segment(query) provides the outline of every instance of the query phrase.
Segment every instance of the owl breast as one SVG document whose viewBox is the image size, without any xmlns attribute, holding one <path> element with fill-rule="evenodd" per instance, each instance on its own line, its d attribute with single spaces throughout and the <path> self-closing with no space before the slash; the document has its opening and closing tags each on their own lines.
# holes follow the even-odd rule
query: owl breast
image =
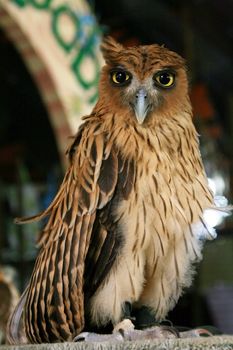
<svg viewBox="0 0 233 350">
<path fill-rule="evenodd" d="M 160 172 L 156 171 L 156 162 L 151 159 L 147 164 L 147 168 L 139 165 L 138 163 L 136 179 L 136 190 L 130 196 L 128 200 L 122 202 L 122 203 L 118 210 L 123 214 L 123 222 L 124 230 L 126 230 L 132 252 L 141 251 L 141 249 L 146 250 L 151 243 L 157 246 L 156 250 L 158 251 L 159 246 L 157 240 L 164 239 L 168 237 L 169 224 L 172 213 L 174 216 L 171 196 L 172 190 L 169 181 L 169 176 L 164 175 Z M 165 247 L 164 245 L 159 248 L 164 251 Z"/>
<path fill-rule="evenodd" d="M 183 288 L 191 284 L 193 272 L 192 265 L 194 261 L 200 260 L 202 243 L 192 226 L 201 221 L 203 211 L 211 205 L 212 198 L 207 189 L 205 177 L 202 171 L 196 172 L 185 164 L 193 154 L 186 152 L 186 159 L 178 156 L 178 147 L 171 147 L 168 137 L 158 133 L 148 135 L 146 131 L 140 130 L 141 146 L 139 141 L 134 143 L 135 135 L 129 127 L 121 138 L 118 134 L 116 141 L 116 146 L 120 151 L 123 146 L 127 156 L 134 160 L 134 174 L 132 178 L 133 188 L 126 199 L 124 196 L 117 202 L 117 206 L 113 206 L 116 218 L 119 218 L 117 231 L 123 236 L 121 251 L 114 263 L 113 269 L 114 273 L 110 274 L 106 277 L 105 282 L 92 299 L 90 304 L 93 311 L 92 318 L 97 324 L 105 322 L 114 315 L 113 322 L 117 322 L 121 319 L 122 306 L 125 301 L 148 306 L 153 309 L 158 320 L 163 319 L 167 313 L 175 304 L 181 294 Z M 111 294 L 112 298 L 107 297 Z"/>
<path fill-rule="evenodd" d="M 166 152 L 160 152 L 159 158 L 151 152 L 150 155 L 144 154 L 144 162 L 138 162 L 137 166 L 136 185 L 136 190 L 131 195 L 128 200 L 124 201 L 118 209 L 123 216 L 123 224 L 122 231 L 125 232 L 125 250 L 128 254 L 132 254 L 132 260 L 135 265 L 135 270 L 139 266 L 143 267 L 143 272 L 145 280 L 149 280 L 155 278 L 163 273 L 168 285 L 173 280 L 177 281 L 178 285 L 182 286 L 191 284 L 191 278 L 192 272 L 187 278 L 187 270 L 190 269 L 190 264 L 195 261 L 200 260 L 202 244 L 197 235 L 192 228 L 195 222 L 198 222 L 201 209 L 191 194 L 196 185 L 198 190 L 198 183 L 193 182 L 187 183 L 182 180 L 176 170 L 176 166 L 174 162 Z M 170 270 L 168 267 L 169 263 L 171 266 Z M 177 290 L 182 288 L 176 286 Z M 207 205 L 207 200 L 203 205 Z"/>
</svg>

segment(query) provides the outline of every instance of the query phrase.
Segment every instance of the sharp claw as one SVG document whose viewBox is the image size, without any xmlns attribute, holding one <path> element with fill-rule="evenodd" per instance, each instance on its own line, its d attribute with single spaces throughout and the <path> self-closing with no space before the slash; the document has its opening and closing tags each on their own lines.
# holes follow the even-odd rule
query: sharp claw
<svg viewBox="0 0 233 350">
<path fill-rule="evenodd" d="M 81 333 L 73 339 L 73 342 L 77 342 L 84 341 L 88 338 L 89 333 L 88 332 L 84 332 L 82 333 Z"/>
<path fill-rule="evenodd" d="M 200 335 L 198 336 L 213 336 L 213 334 L 209 331 L 207 329 L 201 328 L 200 329 L 196 329 L 196 333 Z"/>
<path fill-rule="evenodd" d="M 203 328 L 196 328 L 198 329 L 187 330 L 189 331 L 180 332 L 179 334 L 181 338 L 195 337 L 208 336 L 213 336 L 213 334 L 209 331 Z"/>
</svg>

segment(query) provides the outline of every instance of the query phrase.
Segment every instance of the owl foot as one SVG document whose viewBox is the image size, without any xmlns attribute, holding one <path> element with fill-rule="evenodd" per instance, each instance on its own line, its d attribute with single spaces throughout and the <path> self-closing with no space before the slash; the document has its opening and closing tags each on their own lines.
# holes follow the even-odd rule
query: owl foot
<svg viewBox="0 0 233 350">
<path fill-rule="evenodd" d="M 97 342 L 112 341 L 116 342 L 129 341 L 143 340 L 164 339 L 187 338 L 207 336 L 212 336 L 213 334 L 208 330 L 204 328 L 198 328 L 180 332 L 176 328 L 169 326 L 155 326 L 153 327 L 147 328 L 143 330 L 138 330 L 131 328 L 126 328 L 120 327 L 117 331 L 116 328 L 112 334 L 100 334 L 88 332 L 84 332 L 80 334 L 74 338 L 74 342 L 79 342 L 83 341 L 88 342 Z M 124 322 L 125 320 L 120 323 L 117 326 Z M 125 323 L 122 325 L 125 327 Z M 128 322 L 126 324 L 128 327 Z"/>
<path fill-rule="evenodd" d="M 150 309 L 146 306 L 143 306 L 137 309 L 132 310 L 131 303 L 125 302 L 123 310 L 123 320 L 115 325 L 111 334 L 103 334 L 88 332 L 83 332 L 73 339 L 76 342 L 81 341 L 92 342 L 115 341 L 130 341 L 151 339 L 157 339 L 161 338 L 165 339 L 172 338 L 184 338 L 193 337 L 210 336 L 217 334 L 215 329 L 212 327 L 203 327 L 192 329 L 185 327 L 174 327 L 170 321 L 166 321 L 162 324 L 158 323 Z"/>
<path fill-rule="evenodd" d="M 129 323 L 123 323 L 123 322 L 127 320 L 123 320 L 120 324 L 120 328 L 114 330 L 112 334 L 100 334 L 94 333 L 84 332 L 80 334 L 76 337 L 74 339 L 75 342 L 85 341 L 86 342 L 92 342 L 115 341 L 131 341 L 151 339 L 166 338 L 177 338 L 178 336 L 177 332 L 169 327 L 163 326 L 157 327 L 159 326 L 149 328 L 144 330 L 137 330 L 133 328 L 127 327 L 125 329 L 125 324 L 129 327 Z M 124 324 L 122 328 L 122 323 Z"/>
</svg>

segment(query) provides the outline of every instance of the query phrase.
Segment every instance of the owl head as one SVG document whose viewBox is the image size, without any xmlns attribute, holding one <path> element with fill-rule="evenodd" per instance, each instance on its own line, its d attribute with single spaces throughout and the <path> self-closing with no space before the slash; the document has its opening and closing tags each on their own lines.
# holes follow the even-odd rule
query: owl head
<svg viewBox="0 0 233 350">
<path fill-rule="evenodd" d="M 103 42 L 101 47 L 106 64 L 102 70 L 99 89 L 100 100 L 105 106 L 108 105 L 112 112 L 122 112 L 128 119 L 128 121 L 145 126 L 159 118 L 170 117 L 185 108 L 189 105 L 188 94 L 188 84 L 184 59 L 176 53 L 156 44 L 143 46 L 131 47 L 124 47 L 109 36 Z"/>
</svg>

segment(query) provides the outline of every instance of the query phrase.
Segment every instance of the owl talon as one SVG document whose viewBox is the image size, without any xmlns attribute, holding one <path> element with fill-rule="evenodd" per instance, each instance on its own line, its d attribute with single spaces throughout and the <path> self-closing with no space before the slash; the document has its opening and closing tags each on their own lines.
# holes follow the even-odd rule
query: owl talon
<svg viewBox="0 0 233 350">
<path fill-rule="evenodd" d="M 81 333 L 77 336 L 74 337 L 73 342 L 77 342 L 86 341 L 86 338 L 87 340 L 89 334 L 91 333 L 88 332 L 85 332 Z"/>
<path fill-rule="evenodd" d="M 179 333 L 181 338 L 196 337 L 206 337 L 213 336 L 213 332 L 212 334 L 209 330 L 202 328 L 197 328 L 195 329 L 191 329 L 187 331 L 184 331 Z"/>
<path fill-rule="evenodd" d="M 75 342 L 96 342 L 115 341 L 119 342 L 126 341 L 133 341 L 140 340 L 153 339 L 164 338 L 162 339 L 171 338 L 177 338 L 178 336 L 176 331 L 175 333 L 173 327 L 156 326 L 142 330 L 136 330 L 132 328 L 122 328 L 122 322 L 128 326 L 129 322 L 125 323 L 125 319 L 116 326 L 121 325 L 119 329 L 114 331 L 114 333 L 110 334 L 101 334 L 86 332 L 81 333 L 72 340 Z M 131 320 L 126 320 L 129 321 Z"/>
</svg>

